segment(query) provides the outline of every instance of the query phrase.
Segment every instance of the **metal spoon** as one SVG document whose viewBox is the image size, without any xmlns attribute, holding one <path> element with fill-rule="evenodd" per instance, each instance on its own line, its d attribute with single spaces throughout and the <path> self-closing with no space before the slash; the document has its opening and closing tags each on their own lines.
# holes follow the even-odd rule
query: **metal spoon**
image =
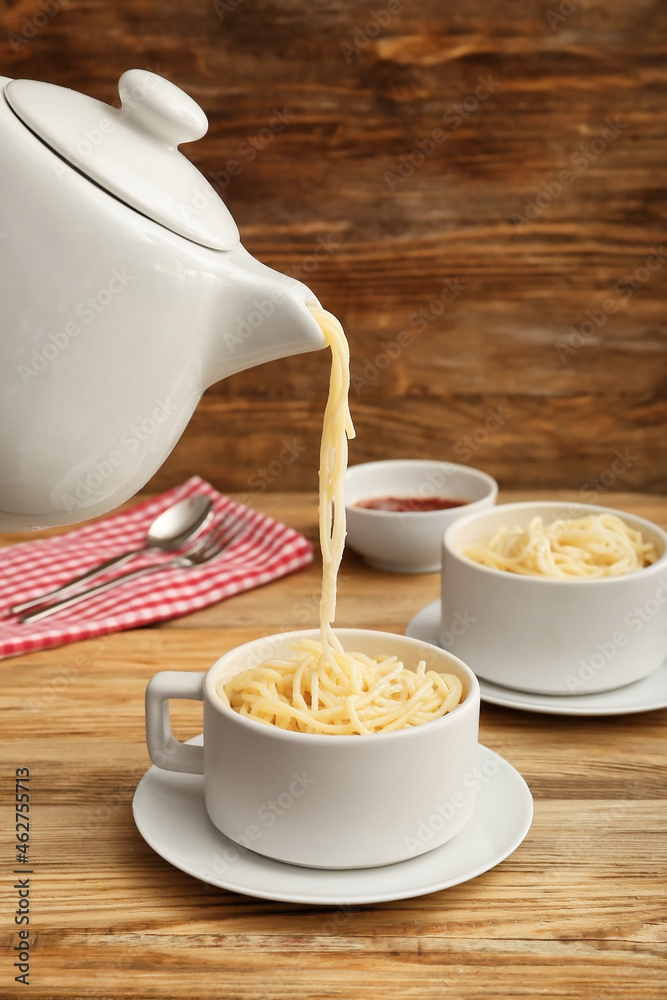
<svg viewBox="0 0 667 1000">
<path fill-rule="evenodd" d="M 145 544 L 139 548 L 108 559 L 59 587 L 11 607 L 10 611 L 16 614 L 41 604 L 57 595 L 61 596 L 78 588 L 81 584 L 90 580 L 113 567 L 123 565 L 136 555 L 153 550 L 172 551 L 176 550 L 195 537 L 209 521 L 213 512 L 213 503 L 208 497 L 198 494 L 180 501 L 160 514 L 149 527 L 146 536 Z"/>
</svg>

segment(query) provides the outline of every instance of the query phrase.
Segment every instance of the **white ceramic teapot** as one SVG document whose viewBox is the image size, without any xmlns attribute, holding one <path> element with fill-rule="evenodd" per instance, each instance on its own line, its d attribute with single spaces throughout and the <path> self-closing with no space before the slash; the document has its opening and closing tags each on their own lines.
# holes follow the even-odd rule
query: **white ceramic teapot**
<svg viewBox="0 0 667 1000">
<path fill-rule="evenodd" d="M 176 86 L 151 72 L 130 69 L 119 80 L 120 110 L 70 90 L 41 82 L 0 79 L 0 251 L 0 530 L 28 529 L 77 522 L 108 512 L 140 489 L 158 469 L 179 438 L 205 388 L 228 375 L 277 358 L 325 347 L 325 340 L 307 305 L 319 305 L 308 287 L 259 263 L 241 245 L 236 224 L 213 188 L 176 147 L 205 135 L 208 123 L 200 107 Z"/>
</svg>

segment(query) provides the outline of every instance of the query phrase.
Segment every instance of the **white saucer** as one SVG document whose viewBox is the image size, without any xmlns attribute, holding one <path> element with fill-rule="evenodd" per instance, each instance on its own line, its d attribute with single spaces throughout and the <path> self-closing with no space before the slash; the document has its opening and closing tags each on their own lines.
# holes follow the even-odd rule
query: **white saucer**
<svg viewBox="0 0 667 1000">
<path fill-rule="evenodd" d="M 473 815 L 463 830 L 446 845 L 398 864 L 366 869 L 329 870 L 300 867 L 272 860 L 238 846 L 217 830 L 205 811 L 202 776 L 168 772 L 152 766 L 140 781 L 133 799 L 133 814 L 139 832 L 156 853 L 177 868 L 207 883 L 250 896 L 306 904 L 352 906 L 414 897 L 454 886 L 486 872 L 511 854 L 525 838 L 532 822 L 533 800 L 523 777 L 503 758 L 480 745 L 477 762 L 481 783 Z M 192 742 L 201 743 L 201 736 Z"/>
<path fill-rule="evenodd" d="M 656 671 L 639 681 L 608 692 L 557 696 L 527 692 L 497 685 L 479 678 L 481 696 L 483 701 L 501 706 L 547 714 L 597 716 L 632 714 L 667 707 L 667 660 Z M 416 614 L 407 626 L 406 635 L 426 641 L 438 646 L 438 636 L 440 631 L 441 611 L 440 601 L 435 601 Z"/>
</svg>

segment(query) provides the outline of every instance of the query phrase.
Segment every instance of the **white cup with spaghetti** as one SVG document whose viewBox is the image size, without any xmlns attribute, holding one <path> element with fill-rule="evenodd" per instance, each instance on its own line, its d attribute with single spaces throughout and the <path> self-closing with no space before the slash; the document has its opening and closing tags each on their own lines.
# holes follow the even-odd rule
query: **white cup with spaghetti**
<svg viewBox="0 0 667 1000">
<path fill-rule="evenodd" d="M 203 774 L 206 809 L 214 825 L 237 845 L 270 858 L 297 865 L 336 869 L 371 867 L 402 861 L 446 843 L 464 828 L 474 809 L 480 694 L 475 674 L 460 659 L 427 643 L 400 635 L 360 629 L 337 629 L 335 634 L 343 649 L 368 658 L 395 657 L 405 670 L 416 671 L 421 660 L 422 679 L 432 671 L 440 677 L 428 682 L 445 691 L 438 711 L 420 694 L 424 720 L 398 728 L 372 730 L 383 711 L 368 703 L 350 712 L 363 729 L 350 733 L 351 724 L 314 722 L 326 731 L 301 731 L 262 721 L 238 711 L 247 682 L 242 672 L 265 670 L 265 664 L 291 657 L 295 641 L 318 642 L 320 630 L 289 632 L 252 641 L 225 653 L 206 673 L 164 671 L 154 675 L 146 690 L 146 726 L 148 750 L 155 765 L 169 771 Z M 176 741 L 169 724 L 168 699 L 203 700 L 203 746 Z M 319 706 L 325 697 L 308 689 L 306 701 Z M 302 708 L 290 724 L 304 726 Z M 259 699 L 250 708 L 258 712 L 266 702 Z M 418 681 L 409 676 L 410 693 Z M 321 687 L 328 677 L 320 675 Z M 426 827 L 428 838 L 419 834 Z"/>
<path fill-rule="evenodd" d="M 601 506 L 554 501 L 505 504 L 461 518 L 445 532 L 442 557 L 440 645 L 464 659 L 481 679 L 516 690 L 551 695 L 591 694 L 620 688 L 650 675 L 667 657 L 667 534 L 658 526 L 638 516 Z"/>
</svg>

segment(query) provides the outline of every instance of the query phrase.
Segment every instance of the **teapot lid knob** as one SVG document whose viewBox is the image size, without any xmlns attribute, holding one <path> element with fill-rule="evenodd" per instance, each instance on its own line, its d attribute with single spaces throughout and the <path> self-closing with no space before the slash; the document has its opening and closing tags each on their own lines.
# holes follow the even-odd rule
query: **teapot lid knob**
<svg viewBox="0 0 667 1000">
<path fill-rule="evenodd" d="M 199 244 L 217 250 L 231 250 L 239 243 L 240 237 L 234 220 L 212 185 L 178 149 L 178 144 L 202 138 L 208 127 L 206 115 L 193 99 L 169 81 L 149 71 L 132 69 L 120 76 L 119 86 L 122 108 L 116 108 L 67 88 L 31 80 L 12 80 L 4 86 L 5 96 L 14 113 L 47 145 L 79 170 L 125 203 L 166 228 Z"/>
<path fill-rule="evenodd" d="M 122 105 L 122 110 L 126 117 L 155 138 L 172 147 L 202 138 L 208 130 L 208 120 L 201 108 L 190 96 L 169 81 L 152 73 L 133 69 L 123 73 L 119 80 L 118 89 Z M 147 89 L 146 79 L 150 77 L 151 89 Z"/>
</svg>

